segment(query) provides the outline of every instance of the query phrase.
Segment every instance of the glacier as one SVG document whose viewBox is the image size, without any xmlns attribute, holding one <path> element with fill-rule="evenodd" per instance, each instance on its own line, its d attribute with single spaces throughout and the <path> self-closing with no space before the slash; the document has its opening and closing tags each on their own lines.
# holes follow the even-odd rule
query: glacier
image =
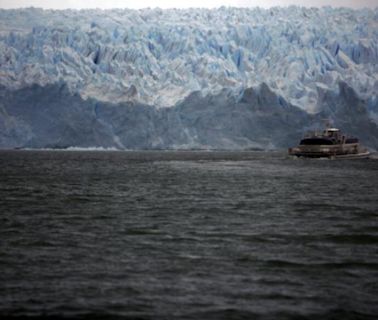
<svg viewBox="0 0 378 320">
<path fill-rule="evenodd" d="M 324 118 L 330 118 L 342 129 L 358 136 L 371 148 L 378 149 L 378 9 L 306 8 L 293 6 L 286 8 L 255 8 L 181 9 L 45 10 L 34 8 L 0 11 L 0 148 L 40 148 L 95 147 L 129 149 L 203 148 L 208 149 L 282 148 L 297 142 L 304 130 L 319 126 Z"/>
</svg>

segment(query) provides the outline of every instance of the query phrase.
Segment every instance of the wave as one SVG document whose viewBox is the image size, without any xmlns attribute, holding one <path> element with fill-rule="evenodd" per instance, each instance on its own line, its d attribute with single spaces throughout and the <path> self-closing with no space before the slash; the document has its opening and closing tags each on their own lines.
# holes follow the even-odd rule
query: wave
<svg viewBox="0 0 378 320">
<path fill-rule="evenodd" d="M 34 151 L 130 151 L 125 149 L 120 149 L 113 147 L 77 147 L 71 146 L 73 147 L 61 148 L 21 148 L 17 150 Z"/>
</svg>

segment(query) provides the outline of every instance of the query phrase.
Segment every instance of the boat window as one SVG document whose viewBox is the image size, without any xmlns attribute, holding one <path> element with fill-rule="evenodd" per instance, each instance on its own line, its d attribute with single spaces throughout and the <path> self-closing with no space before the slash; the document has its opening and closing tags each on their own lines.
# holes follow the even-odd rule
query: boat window
<svg viewBox="0 0 378 320">
<path fill-rule="evenodd" d="M 321 138 L 310 138 L 306 139 L 302 139 L 300 143 L 300 145 L 331 145 L 333 144 L 332 140 Z"/>
</svg>

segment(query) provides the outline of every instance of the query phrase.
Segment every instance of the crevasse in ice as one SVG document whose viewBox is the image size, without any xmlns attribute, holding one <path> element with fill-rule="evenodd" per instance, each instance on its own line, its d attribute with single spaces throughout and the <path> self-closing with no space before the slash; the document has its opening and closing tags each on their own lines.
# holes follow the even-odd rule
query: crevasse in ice
<svg viewBox="0 0 378 320">
<path fill-rule="evenodd" d="M 137 10 L 73 10 L 57 11 L 37 9 L 0 10 L 0 85 L 10 89 L 18 89 L 35 84 L 43 86 L 50 84 L 64 82 L 72 93 L 78 93 L 83 97 L 113 103 L 134 101 L 159 107 L 172 107 L 194 92 L 199 90 L 203 95 L 216 94 L 225 88 L 237 98 L 247 88 L 267 84 L 271 90 L 292 104 L 310 113 L 317 112 L 324 90 L 338 91 L 340 80 L 354 89 L 360 97 L 375 101 L 378 90 L 378 10 L 362 10 L 323 8 L 302 8 L 293 6 L 288 8 L 256 9 L 235 8 L 170 10 L 151 9 Z"/>
</svg>

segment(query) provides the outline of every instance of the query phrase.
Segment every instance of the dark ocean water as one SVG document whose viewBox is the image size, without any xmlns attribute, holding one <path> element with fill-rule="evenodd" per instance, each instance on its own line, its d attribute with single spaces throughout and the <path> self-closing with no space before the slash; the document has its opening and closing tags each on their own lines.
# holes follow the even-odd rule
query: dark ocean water
<svg viewBox="0 0 378 320">
<path fill-rule="evenodd" d="M 132 152 L 1 151 L 0 160 L 0 317 L 24 317 L 113 319 L 374 319 L 378 314 L 378 160 L 329 161 L 287 159 L 284 154 L 257 152 Z"/>
</svg>

